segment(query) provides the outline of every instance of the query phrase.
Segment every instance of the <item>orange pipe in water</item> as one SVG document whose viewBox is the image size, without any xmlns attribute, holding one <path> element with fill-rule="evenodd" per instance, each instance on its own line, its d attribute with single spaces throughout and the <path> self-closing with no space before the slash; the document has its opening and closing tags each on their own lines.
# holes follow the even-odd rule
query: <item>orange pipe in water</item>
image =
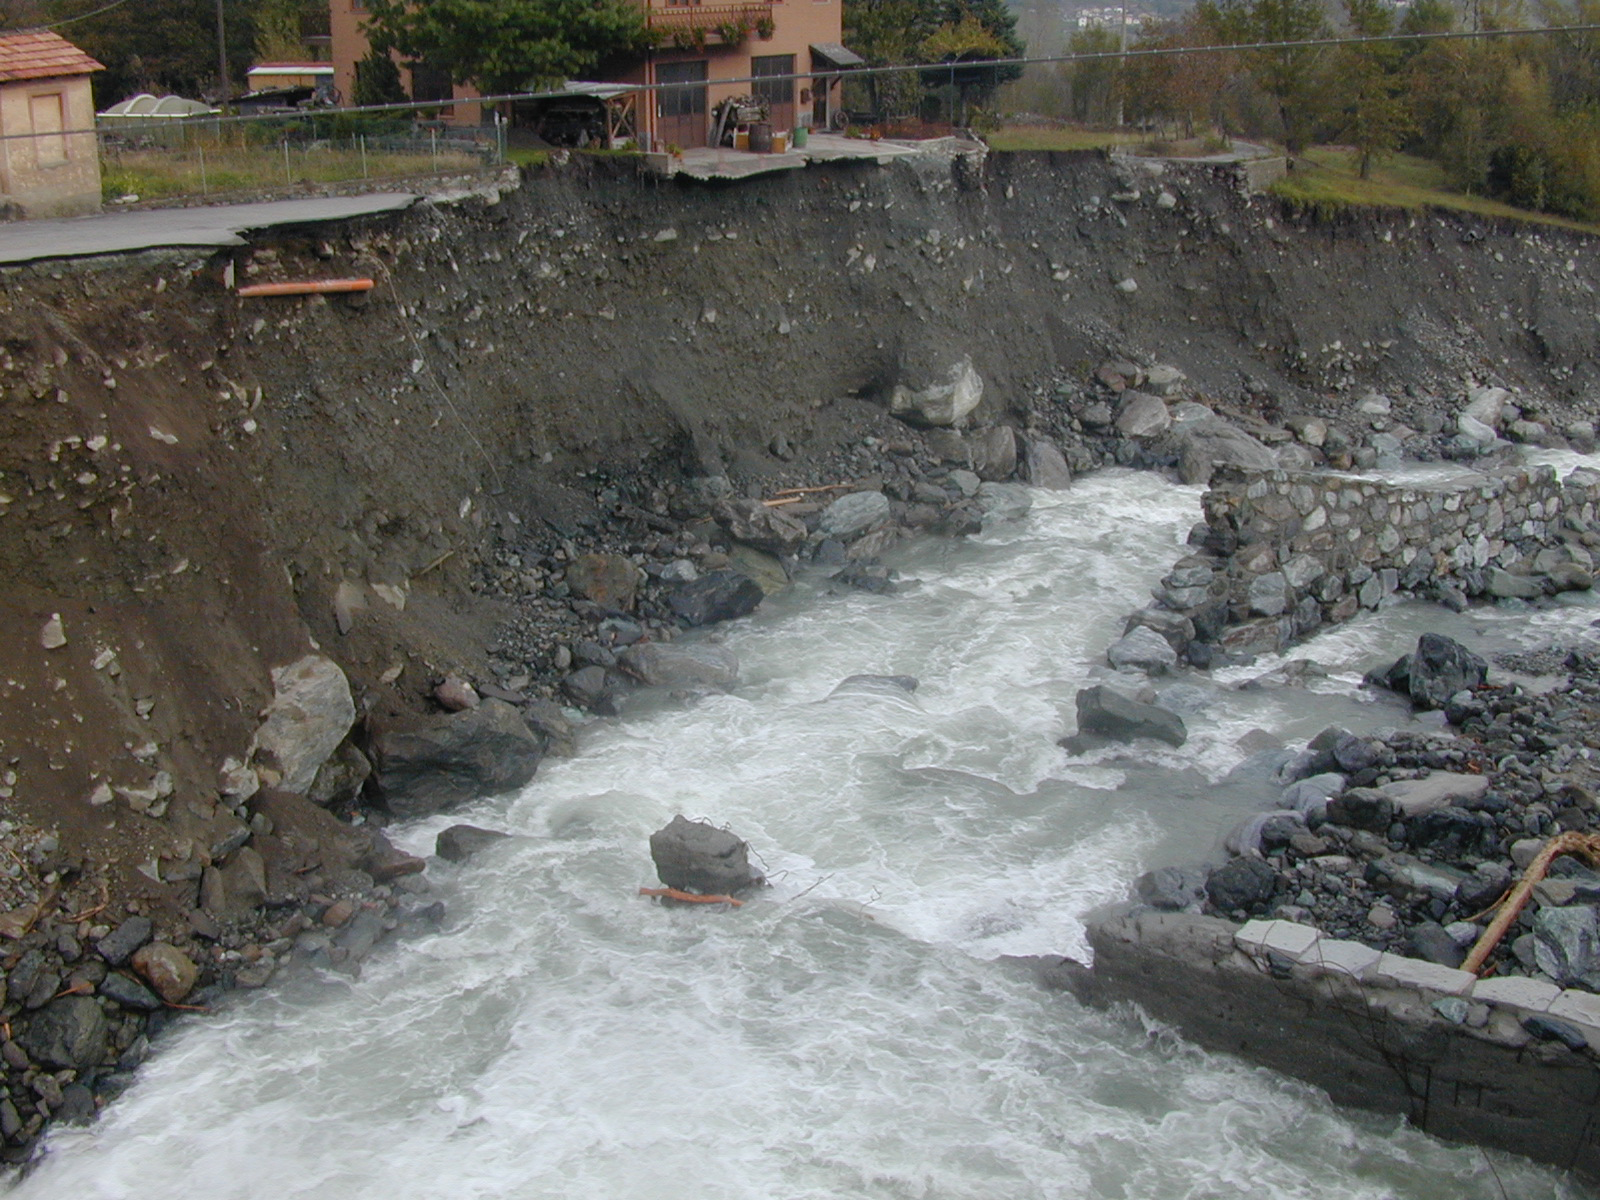
<svg viewBox="0 0 1600 1200">
<path fill-rule="evenodd" d="M 690 893 L 670 887 L 657 888 L 641 887 L 638 893 L 643 896 L 662 897 L 690 903 L 726 903 L 736 907 L 743 906 L 743 901 L 724 895 L 706 895 Z"/>
<path fill-rule="evenodd" d="M 374 281 L 369 278 L 356 278 L 297 282 L 260 284 L 241 286 L 236 293 L 242 297 L 283 296 L 335 293 L 364 292 L 373 289 Z"/>
</svg>

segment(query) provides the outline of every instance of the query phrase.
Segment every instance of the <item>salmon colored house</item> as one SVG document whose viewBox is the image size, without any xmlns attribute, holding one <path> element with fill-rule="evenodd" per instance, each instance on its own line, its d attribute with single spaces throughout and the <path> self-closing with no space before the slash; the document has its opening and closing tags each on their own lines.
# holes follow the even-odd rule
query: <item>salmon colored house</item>
<svg viewBox="0 0 1600 1200">
<path fill-rule="evenodd" d="M 640 99 L 634 128 L 646 148 L 706 146 L 712 139 L 712 111 L 722 99 L 749 94 L 767 105 L 772 129 L 781 132 L 802 124 L 824 125 L 838 100 L 839 84 L 813 80 L 810 75 L 861 64 L 858 58 L 842 47 L 842 0 L 750 0 L 728 4 L 692 3 L 681 0 L 637 0 L 645 9 L 648 27 L 658 34 L 658 48 L 600 74 L 604 82 L 673 86 Z M 330 0 L 333 53 L 337 89 L 347 104 L 353 93 L 356 65 L 369 51 L 362 27 L 366 0 Z M 417 66 L 401 66 L 415 99 L 467 98 L 480 94 Z M 457 120 L 478 121 L 477 105 L 468 113 L 457 113 Z"/>
<path fill-rule="evenodd" d="M 103 68 L 101 64 L 53 32 L 34 30 L 0 33 L 0 202 L 27 217 L 69 216 L 98 211 L 101 201 L 101 179 L 90 74 Z"/>
</svg>

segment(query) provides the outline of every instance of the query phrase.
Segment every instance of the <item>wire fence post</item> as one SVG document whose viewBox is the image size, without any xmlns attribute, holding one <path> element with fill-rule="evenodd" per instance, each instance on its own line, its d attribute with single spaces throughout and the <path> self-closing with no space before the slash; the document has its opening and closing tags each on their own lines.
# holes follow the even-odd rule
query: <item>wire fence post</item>
<svg viewBox="0 0 1600 1200">
<path fill-rule="evenodd" d="M 286 135 L 282 142 L 285 180 L 286 185 L 292 184 L 292 175 L 290 161 L 288 140 Z"/>
<path fill-rule="evenodd" d="M 365 133 L 358 136 L 362 174 L 362 178 L 365 179 L 369 177 L 368 170 L 367 149 Z"/>
<path fill-rule="evenodd" d="M 204 147 L 197 139 L 196 144 L 198 155 L 202 196 L 208 195 L 208 183 Z"/>
<path fill-rule="evenodd" d="M 437 130 L 430 129 L 430 150 L 432 170 L 438 171 L 438 164 Z"/>
</svg>

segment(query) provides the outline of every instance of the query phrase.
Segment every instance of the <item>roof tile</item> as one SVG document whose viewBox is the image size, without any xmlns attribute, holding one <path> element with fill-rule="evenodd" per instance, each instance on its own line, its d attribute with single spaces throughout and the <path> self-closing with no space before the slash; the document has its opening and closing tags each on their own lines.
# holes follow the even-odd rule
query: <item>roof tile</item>
<svg viewBox="0 0 1600 1200">
<path fill-rule="evenodd" d="M 0 83 L 52 77 L 85 74 L 104 69 L 102 65 L 77 47 L 55 33 L 45 30 L 32 30 L 0 34 Z"/>
</svg>

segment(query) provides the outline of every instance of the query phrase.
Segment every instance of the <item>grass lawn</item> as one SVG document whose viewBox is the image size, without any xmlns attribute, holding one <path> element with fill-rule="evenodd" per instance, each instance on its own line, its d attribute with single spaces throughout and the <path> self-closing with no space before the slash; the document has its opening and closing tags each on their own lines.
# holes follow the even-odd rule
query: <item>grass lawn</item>
<svg viewBox="0 0 1600 1200">
<path fill-rule="evenodd" d="M 1296 169 L 1271 189 L 1275 195 L 1314 210 L 1328 213 L 1361 207 L 1396 208 L 1405 210 L 1446 209 L 1600 234 L 1600 225 L 1519 209 L 1505 203 L 1450 190 L 1442 167 L 1426 159 L 1397 154 L 1373 165 L 1369 179 L 1361 180 L 1351 151 L 1337 147 L 1310 148 L 1297 162 Z"/>
<path fill-rule="evenodd" d="M 308 152 L 291 147 L 287 160 L 276 147 L 214 149 L 202 155 L 193 148 L 178 150 L 145 149 L 107 153 L 102 160 L 102 193 L 107 202 L 132 193 L 146 200 L 185 195 L 212 195 L 277 188 L 305 182 L 326 183 L 366 178 L 391 178 L 476 169 L 482 161 L 474 155 L 444 152 L 437 155 L 369 152 L 322 147 Z"/>
</svg>

